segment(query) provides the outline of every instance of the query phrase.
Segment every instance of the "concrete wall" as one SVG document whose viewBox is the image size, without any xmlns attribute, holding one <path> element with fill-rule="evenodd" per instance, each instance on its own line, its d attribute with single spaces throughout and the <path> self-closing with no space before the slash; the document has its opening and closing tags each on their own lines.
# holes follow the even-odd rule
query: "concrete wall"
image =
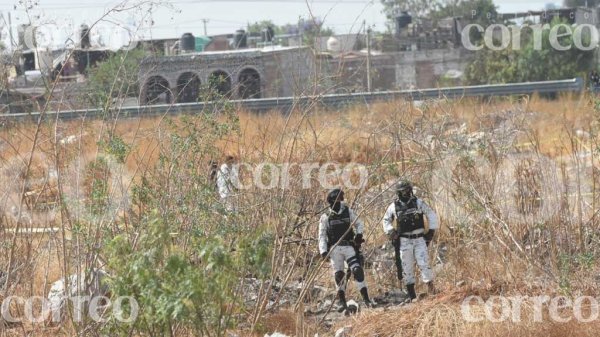
<svg viewBox="0 0 600 337">
<path fill-rule="evenodd" d="M 424 88 L 429 88 L 436 87 L 438 82 L 443 75 L 450 70 L 464 71 L 470 60 L 470 55 L 467 51 L 460 49 L 439 49 L 437 50 L 411 51 L 394 53 L 396 72 L 396 85 L 397 89 Z"/>
<path fill-rule="evenodd" d="M 240 98 L 236 89 L 240 83 L 240 74 L 243 70 L 252 69 L 260 75 L 260 97 L 292 96 L 305 92 L 314 72 L 314 57 L 309 48 L 300 48 L 286 48 L 278 49 L 274 48 L 256 49 L 203 53 L 198 53 L 165 57 L 154 57 L 145 59 L 141 64 L 138 78 L 142 87 L 142 96 L 143 98 L 146 84 L 151 77 L 160 76 L 167 81 L 174 97 L 177 93 L 177 81 L 182 74 L 191 72 L 199 78 L 201 85 L 207 85 L 210 75 L 217 71 L 228 73 L 231 80 L 232 98 Z"/>
<path fill-rule="evenodd" d="M 457 49 L 440 49 L 436 50 L 416 51 L 401 52 L 372 55 L 371 62 L 372 87 L 374 91 L 396 90 L 420 88 L 421 89 L 437 87 L 440 80 L 449 70 L 464 71 L 470 59 L 470 55 L 465 51 Z M 323 88 L 336 92 L 354 92 L 367 90 L 366 55 L 354 55 L 353 57 L 337 58 L 328 61 L 328 75 L 331 79 L 328 87 Z"/>
<path fill-rule="evenodd" d="M 330 59 L 322 58 L 317 61 L 311 50 L 305 47 L 300 48 L 260 49 L 253 49 L 224 52 L 201 53 L 164 57 L 157 57 L 144 60 L 140 68 L 139 78 L 143 88 L 150 77 L 159 76 L 165 79 L 174 96 L 177 96 L 177 80 L 182 74 L 191 72 L 198 77 L 202 85 L 206 85 L 211 74 L 216 71 L 226 72 L 231 77 L 232 99 L 241 98 L 236 90 L 239 84 L 240 73 L 246 69 L 253 69 L 260 75 L 260 98 L 294 96 L 313 93 L 316 83 L 315 79 L 318 74 L 318 90 L 324 93 L 339 92 L 354 92 L 367 90 L 366 54 L 357 52 Z M 374 91 L 438 87 L 440 79 L 450 70 L 463 72 L 469 62 L 471 54 L 461 49 L 440 49 L 434 50 L 397 52 L 371 55 L 371 72 Z"/>
<path fill-rule="evenodd" d="M 349 57 L 347 56 L 334 58 L 327 61 L 327 73 L 321 75 L 323 86 L 323 90 L 327 92 L 341 93 L 366 91 L 368 87 L 367 81 L 367 59 L 365 54 L 354 53 Z M 390 90 L 396 87 L 395 62 L 393 55 L 389 54 L 372 55 L 371 60 L 371 71 L 372 89 L 376 91 Z"/>
<path fill-rule="evenodd" d="M 265 97 L 278 97 L 295 96 L 309 93 L 313 83 L 315 68 L 315 58 L 313 52 L 308 48 L 295 49 L 293 52 L 283 51 L 274 52 L 263 55 L 263 65 L 266 78 Z"/>
</svg>

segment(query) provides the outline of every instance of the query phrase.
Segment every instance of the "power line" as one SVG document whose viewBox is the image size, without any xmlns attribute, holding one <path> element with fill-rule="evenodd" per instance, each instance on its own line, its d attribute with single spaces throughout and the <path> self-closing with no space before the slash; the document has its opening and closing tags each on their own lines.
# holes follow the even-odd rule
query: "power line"
<svg viewBox="0 0 600 337">
<path fill-rule="evenodd" d="M 121 3 L 117 4 L 109 2 L 104 3 L 86 4 L 58 3 L 41 6 L 38 9 L 71 9 L 94 8 L 104 8 L 112 6 L 112 8 L 118 8 L 122 6 L 131 6 L 136 4 L 134 3 Z M 222 2 L 243 3 L 299 3 L 306 4 L 306 0 L 175 0 L 173 1 L 169 1 L 170 4 L 197 4 L 217 2 L 224 3 Z M 308 5 L 323 4 L 335 4 L 339 5 L 350 4 L 374 4 L 374 0 L 311 0 Z M 18 6 L 9 5 L 6 7 L 10 7 L 14 10 L 19 10 Z"/>
</svg>

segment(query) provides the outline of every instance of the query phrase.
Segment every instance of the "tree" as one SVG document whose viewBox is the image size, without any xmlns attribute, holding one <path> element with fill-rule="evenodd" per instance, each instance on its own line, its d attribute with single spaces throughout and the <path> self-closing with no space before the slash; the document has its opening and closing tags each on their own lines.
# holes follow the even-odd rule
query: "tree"
<svg viewBox="0 0 600 337">
<path fill-rule="evenodd" d="M 572 8 L 573 7 L 587 7 L 592 8 L 596 7 L 600 4 L 600 0 L 564 0 L 563 3 L 564 7 Z"/>
<path fill-rule="evenodd" d="M 261 33 L 263 29 L 270 27 L 274 30 L 275 35 L 278 35 L 283 33 L 281 27 L 276 25 L 270 20 L 262 20 L 264 21 L 259 21 L 252 24 L 248 24 L 246 31 L 249 33 Z"/>
<path fill-rule="evenodd" d="M 412 15 L 429 17 L 435 21 L 449 17 L 461 17 L 464 22 L 479 24 L 485 27 L 494 23 L 498 15 L 497 9 L 492 0 L 449 0 L 445 1 L 441 0 L 381 0 L 384 7 L 384 12 L 390 23 L 390 27 L 394 27 L 394 20 L 399 11 L 409 11 Z M 477 39 L 477 36 L 473 36 L 473 41 Z M 477 32 L 472 33 L 477 35 Z"/>
<path fill-rule="evenodd" d="M 90 97 L 91 103 L 100 106 L 106 106 L 111 99 L 117 97 L 127 97 L 132 95 L 136 96 L 139 92 L 138 77 L 139 64 L 144 56 L 144 51 L 140 49 L 134 49 L 127 51 L 120 51 L 99 64 L 94 68 L 90 69 L 90 73 L 88 85 L 91 92 Z"/>
<path fill-rule="evenodd" d="M 497 9 L 492 0 L 455 0 L 446 4 L 430 14 L 434 20 L 438 20 L 449 17 L 458 17 L 462 18 L 463 26 L 467 24 L 478 24 L 485 28 L 493 24 L 497 23 L 498 14 Z M 483 36 L 478 30 L 471 30 L 470 33 L 471 41 L 475 43 L 481 41 Z"/>
<path fill-rule="evenodd" d="M 460 17 L 471 23 L 478 23 L 485 27 L 485 25 L 494 23 L 498 15 L 497 8 L 492 0 L 453 0 L 455 1 L 448 2 L 431 13 L 432 18 L 436 19 L 440 19 L 448 17 Z"/>
<path fill-rule="evenodd" d="M 393 22 L 396 15 L 401 11 L 407 11 L 413 15 L 418 16 L 425 16 L 439 8 L 442 4 L 442 0 L 381 0 L 381 2 L 384 7 L 384 12 L 389 22 Z M 394 26 L 392 23 L 392 27 Z"/>
<path fill-rule="evenodd" d="M 303 38 L 303 43 L 309 46 L 315 47 L 317 37 L 330 36 L 334 34 L 333 29 L 328 27 L 324 27 L 324 24 L 320 18 L 313 18 L 308 20 L 300 19 L 298 25 Z"/>
<path fill-rule="evenodd" d="M 323 21 L 317 17 L 318 18 L 304 19 L 300 18 L 297 24 L 286 24 L 279 27 L 270 20 L 265 20 L 253 23 L 254 24 L 248 24 L 247 29 L 247 33 L 260 33 L 265 28 L 272 27 L 275 35 L 286 34 L 301 34 L 303 38 L 302 44 L 310 46 L 314 46 L 315 40 L 317 37 L 326 36 L 330 36 L 334 34 L 334 30 L 329 27 L 325 27 Z"/>
<path fill-rule="evenodd" d="M 562 29 L 558 30 L 558 42 L 563 46 L 571 45 L 570 49 L 562 51 L 554 49 L 550 42 L 550 29 L 544 29 L 541 38 L 542 42 L 541 48 L 535 49 L 533 30 L 524 28 L 521 34 L 521 49 L 508 48 L 498 51 L 485 48 L 477 52 L 474 59 L 467 67 L 465 75 L 468 84 L 486 84 L 534 81 L 557 80 L 571 78 L 582 75 L 592 68 L 593 57 L 594 51 L 587 51 L 576 48 L 571 35 L 560 36 L 564 33 Z M 558 19 L 552 22 L 551 27 L 565 22 Z M 589 36 L 583 40 L 583 45 L 589 45 Z"/>
</svg>

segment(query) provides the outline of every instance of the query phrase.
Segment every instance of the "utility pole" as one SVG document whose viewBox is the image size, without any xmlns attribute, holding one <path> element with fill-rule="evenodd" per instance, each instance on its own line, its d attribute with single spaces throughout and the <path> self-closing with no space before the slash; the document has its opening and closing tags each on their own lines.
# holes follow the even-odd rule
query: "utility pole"
<svg viewBox="0 0 600 337">
<path fill-rule="evenodd" d="M 204 33 L 204 36 L 208 36 L 207 31 L 207 24 L 209 21 L 208 19 L 204 18 L 200 20 L 203 22 Z"/>
<path fill-rule="evenodd" d="M 371 66 L 371 37 L 370 39 L 371 29 L 369 25 L 366 30 L 366 34 L 367 54 L 367 88 L 368 92 L 372 92 L 372 87 Z M 363 24 L 367 25 L 366 24 L 365 21 Z"/>
<path fill-rule="evenodd" d="M 11 13 L 9 10 L 8 15 L 8 22 L 9 28 L 8 26 L 11 45 L 11 51 L 13 51 L 13 53 L 16 45 L 13 35 L 12 26 Z"/>
</svg>

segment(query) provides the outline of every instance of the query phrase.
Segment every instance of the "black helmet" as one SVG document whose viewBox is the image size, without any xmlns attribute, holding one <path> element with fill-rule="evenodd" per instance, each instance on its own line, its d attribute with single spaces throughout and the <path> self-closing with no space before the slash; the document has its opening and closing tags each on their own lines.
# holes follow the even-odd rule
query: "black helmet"
<svg viewBox="0 0 600 337">
<path fill-rule="evenodd" d="M 340 188 L 337 188 L 330 190 L 327 195 L 327 202 L 331 207 L 334 203 L 344 201 L 344 193 Z"/>
<path fill-rule="evenodd" d="M 403 199 L 407 199 L 411 197 L 413 192 L 413 186 L 411 182 L 405 180 L 397 183 L 395 187 L 395 191 L 399 198 Z"/>
</svg>

